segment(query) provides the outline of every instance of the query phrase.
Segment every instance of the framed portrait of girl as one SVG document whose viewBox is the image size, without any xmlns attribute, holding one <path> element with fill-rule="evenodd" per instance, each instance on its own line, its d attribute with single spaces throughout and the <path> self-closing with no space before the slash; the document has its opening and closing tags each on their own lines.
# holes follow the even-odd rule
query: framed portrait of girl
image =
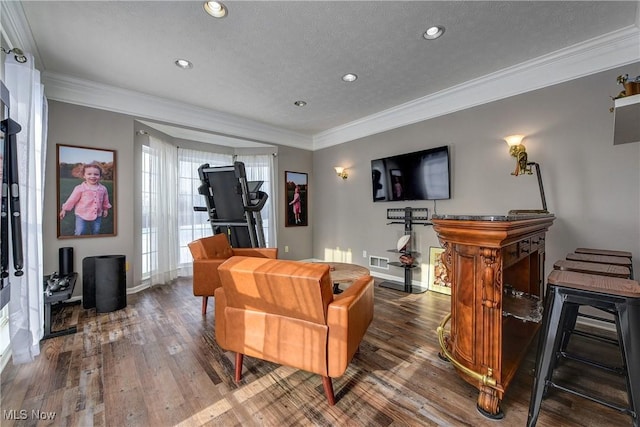
<svg viewBox="0 0 640 427">
<path fill-rule="evenodd" d="M 59 239 L 114 236 L 117 234 L 116 207 L 116 152 L 112 150 L 57 144 L 57 234 Z"/>
<path fill-rule="evenodd" d="M 308 226 L 308 176 L 306 173 L 286 171 L 285 174 L 286 213 L 285 218 L 285 227 Z"/>
</svg>

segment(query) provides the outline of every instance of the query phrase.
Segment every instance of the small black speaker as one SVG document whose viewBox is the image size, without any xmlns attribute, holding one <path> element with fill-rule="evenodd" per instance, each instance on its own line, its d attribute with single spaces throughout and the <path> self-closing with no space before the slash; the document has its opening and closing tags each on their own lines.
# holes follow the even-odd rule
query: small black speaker
<svg viewBox="0 0 640 427">
<path fill-rule="evenodd" d="M 58 272 L 59 276 L 64 276 L 72 274 L 74 271 L 74 252 L 72 247 L 63 247 L 59 249 L 59 268 Z"/>
</svg>

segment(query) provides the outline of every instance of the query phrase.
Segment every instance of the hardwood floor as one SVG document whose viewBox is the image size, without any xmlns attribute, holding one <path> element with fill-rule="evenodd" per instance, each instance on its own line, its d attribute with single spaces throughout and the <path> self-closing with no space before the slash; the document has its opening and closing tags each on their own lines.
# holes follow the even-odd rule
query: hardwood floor
<svg viewBox="0 0 640 427">
<path fill-rule="evenodd" d="M 343 377 L 334 380 L 337 403 L 333 408 L 327 405 L 320 376 L 246 357 L 242 383 L 233 383 L 233 355 L 220 349 L 214 338 L 212 303 L 206 318 L 200 315 L 201 300 L 192 295 L 190 279 L 180 279 L 173 285 L 157 286 L 128 297 L 128 308 L 113 313 L 97 314 L 78 305 L 67 307 L 57 314 L 54 330 L 77 324 L 79 333 L 43 341 L 41 356 L 31 364 L 14 366 L 10 361 L 1 376 L 1 425 L 5 427 L 38 425 L 75 426 L 294 426 L 299 425 L 338 426 L 524 426 L 526 422 L 534 362 L 533 347 L 502 402 L 505 418 L 501 421 L 491 421 L 476 411 L 477 390 L 460 378 L 450 364 L 438 358 L 437 326 L 449 309 L 449 296 L 430 292 L 412 295 L 376 286 L 374 320 L 357 354 Z M 631 426 L 631 417 L 586 400 L 552 390 L 542 406 L 538 426 Z M 587 374 L 582 367 L 565 362 L 557 375 L 597 390 L 625 405 L 626 395 L 623 380 L 611 381 L 598 372 Z M 570 345 L 588 347 L 588 341 L 575 338 Z M 617 357 L 613 348 L 599 355 L 609 359 Z"/>
</svg>

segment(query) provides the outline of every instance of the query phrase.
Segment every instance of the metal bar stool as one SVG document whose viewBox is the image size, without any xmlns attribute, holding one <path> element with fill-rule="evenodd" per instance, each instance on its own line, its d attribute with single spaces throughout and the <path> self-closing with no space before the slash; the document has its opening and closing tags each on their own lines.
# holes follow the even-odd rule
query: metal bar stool
<svg viewBox="0 0 640 427">
<path fill-rule="evenodd" d="M 604 264 L 579 261 L 563 260 L 559 260 L 554 263 L 554 269 L 560 270 L 577 272 L 622 278 L 630 279 L 630 270 L 628 267 L 620 265 Z"/>
<path fill-rule="evenodd" d="M 594 264 L 593 270 L 597 268 L 596 265 L 605 266 L 606 269 L 612 269 L 616 267 L 625 267 L 629 274 L 625 278 L 634 279 L 632 267 L 633 265 L 630 252 L 604 249 L 576 248 L 578 252 L 567 254 L 566 260 L 569 261 Z M 570 334 L 573 330 L 577 317 L 584 317 L 611 323 L 613 322 L 608 319 L 579 312 L 579 305 L 575 305 L 570 309 L 573 314 L 567 317 L 567 324 L 563 329 L 566 336 L 563 339 L 562 349 L 566 349 Z M 593 274 L 600 274 L 594 270 Z"/>
<path fill-rule="evenodd" d="M 617 265 L 626 267 L 630 269 L 631 278 L 633 279 L 632 263 L 632 259 L 629 257 L 616 256 L 608 255 L 602 255 L 582 253 L 570 253 L 565 256 L 566 260 L 604 264 Z"/>
<path fill-rule="evenodd" d="M 536 369 L 532 389 L 527 425 L 532 427 L 536 424 L 543 396 L 548 387 L 555 388 L 590 400 L 625 413 L 632 417 L 634 427 L 639 427 L 640 395 L 640 323 L 640 284 L 633 280 L 586 274 L 567 271 L 553 270 L 548 278 L 548 290 L 545 302 L 545 308 L 536 357 Z M 623 407 L 557 383 L 553 381 L 553 373 L 556 359 L 564 356 L 560 350 L 562 330 L 567 307 L 572 304 L 587 305 L 606 310 L 611 310 L 614 314 L 618 338 L 622 359 L 622 367 L 614 368 L 598 363 L 587 363 L 591 366 L 617 372 L 625 376 L 629 406 Z"/>
<path fill-rule="evenodd" d="M 602 264 L 578 261 L 563 260 L 559 260 L 554 263 L 554 270 L 569 271 L 628 279 L 630 278 L 630 272 L 629 268 L 619 265 Z M 617 340 L 598 334 L 576 330 L 575 325 L 578 316 L 608 323 L 614 323 L 614 320 L 591 314 L 583 313 L 579 313 L 579 305 L 574 304 L 566 308 L 566 321 L 563 327 L 563 334 L 561 348 L 562 351 L 566 351 L 571 335 L 577 335 L 598 340 L 616 345 L 618 344 Z M 610 310 L 606 310 L 611 314 Z"/>
<path fill-rule="evenodd" d="M 632 258 L 632 253 L 627 251 L 622 251 L 605 249 L 587 248 L 576 248 L 574 252 L 576 253 L 591 254 L 595 255 L 616 256 L 621 257 Z"/>
<path fill-rule="evenodd" d="M 631 261 L 632 259 L 632 253 L 627 251 L 610 250 L 606 249 L 584 248 L 576 248 L 574 253 L 579 254 L 587 254 L 596 255 L 611 256 L 627 258 Z M 630 278 L 634 280 L 633 271 L 633 263 L 631 262 L 629 266 L 630 272 Z"/>
<path fill-rule="evenodd" d="M 632 252 L 606 249 L 584 248 L 577 248 L 574 253 L 568 254 L 564 265 L 559 265 L 561 270 L 566 270 L 625 278 L 634 279 L 632 257 Z M 565 350 L 569 340 L 571 333 L 580 334 L 574 331 L 575 323 L 578 316 L 611 323 L 614 322 L 610 319 L 578 312 L 579 308 L 576 304 L 571 310 L 574 314 L 567 317 L 567 325 L 563 328 L 565 336 L 563 339 L 562 349 Z M 567 264 L 575 262 L 581 263 L 579 268 L 574 264 Z M 597 339 L 597 335 L 591 334 L 585 334 Z M 617 344 L 616 340 L 610 340 L 612 343 Z M 584 265 L 584 263 L 591 264 L 591 267 Z M 579 271 L 581 267 L 586 271 Z"/>
</svg>

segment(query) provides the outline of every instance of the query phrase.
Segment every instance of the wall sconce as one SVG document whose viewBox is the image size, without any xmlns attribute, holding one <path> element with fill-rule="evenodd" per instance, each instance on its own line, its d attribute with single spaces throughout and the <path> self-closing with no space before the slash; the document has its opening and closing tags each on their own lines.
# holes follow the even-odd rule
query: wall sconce
<svg viewBox="0 0 640 427">
<path fill-rule="evenodd" d="M 342 178 L 343 179 L 347 179 L 348 175 L 348 174 L 345 168 L 343 167 L 336 166 L 334 168 L 338 176 Z"/>
<path fill-rule="evenodd" d="M 528 174 L 532 174 L 531 168 L 528 165 L 528 157 L 526 151 L 526 147 L 521 143 L 525 135 L 513 135 L 503 138 L 507 143 L 509 147 L 509 152 L 511 156 L 516 158 L 516 166 L 515 170 L 511 174 L 515 176 L 526 173 Z"/>
<path fill-rule="evenodd" d="M 525 146 L 521 143 L 525 135 L 512 135 L 504 138 L 509 147 L 509 152 L 511 156 L 515 157 L 517 161 L 515 170 L 510 174 L 516 176 L 526 174 L 530 175 L 533 174 L 531 167 L 535 166 L 543 210 L 512 210 L 508 212 L 511 214 L 529 214 L 540 213 L 544 214 L 548 213 L 545 195 L 541 176 L 540 165 L 535 162 L 529 162 Z"/>
<path fill-rule="evenodd" d="M 7 55 L 13 53 L 14 55 L 15 60 L 19 63 L 25 63 L 27 62 L 27 58 L 22 50 L 18 48 L 7 49 L 3 47 L 0 46 L 0 50 Z"/>
</svg>

